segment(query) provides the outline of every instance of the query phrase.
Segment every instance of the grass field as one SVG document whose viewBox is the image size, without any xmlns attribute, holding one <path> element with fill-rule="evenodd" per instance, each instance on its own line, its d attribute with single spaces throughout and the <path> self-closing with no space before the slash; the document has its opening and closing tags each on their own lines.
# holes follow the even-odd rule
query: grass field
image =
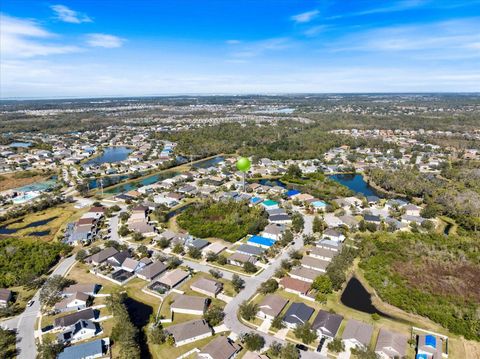
<svg viewBox="0 0 480 359">
<path fill-rule="evenodd" d="M 176 358 L 181 355 L 186 353 L 195 348 L 201 348 L 220 335 L 216 335 L 191 343 L 178 347 L 171 346 L 165 343 L 161 345 L 149 345 L 150 351 L 155 359 L 167 359 L 172 358 L 170 359 Z M 227 336 L 230 333 L 222 333 Z"/>
</svg>

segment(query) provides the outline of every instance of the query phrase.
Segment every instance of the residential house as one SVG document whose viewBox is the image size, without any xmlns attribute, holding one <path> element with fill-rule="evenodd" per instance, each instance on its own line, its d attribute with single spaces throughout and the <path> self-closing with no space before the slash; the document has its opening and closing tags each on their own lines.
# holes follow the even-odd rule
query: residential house
<svg viewBox="0 0 480 359">
<path fill-rule="evenodd" d="M 67 287 L 62 291 L 62 295 L 64 296 L 68 296 L 76 294 L 77 292 L 81 292 L 86 294 L 90 296 L 94 296 L 97 294 L 101 287 L 101 285 L 89 283 L 90 284 L 74 284 Z"/>
<path fill-rule="evenodd" d="M 265 297 L 261 303 L 259 303 L 259 311 L 257 312 L 257 316 L 262 319 L 267 319 L 272 320 L 280 315 L 280 314 L 287 304 L 288 300 L 280 296 L 274 294 L 270 294 Z"/>
<path fill-rule="evenodd" d="M 241 244 L 236 250 L 236 252 L 252 256 L 256 256 L 259 257 L 263 255 L 265 251 L 265 249 L 261 247 L 245 244 Z"/>
<path fill-rule="evenodd" d="M 58 355 L 58 359 L 93 359 L 100 358 L 109 357 L 108 353 L 110 344 L 109 338 L 103 338 L 97 340 L 79 344 L 67 347 Z"/>
<path fill-rule="evenodd" d="M 90 262 L 95 265 L 99 265 L 101 264 L 111 257 L 118 253 L 118 252 L 115 248 L 111 247 L 107 247 L 99 252 L 87 258 L 86 261 Z"/>
<path fill-rule="evenodd" d="M 241 347 L 237 344 L 233 342 L 228 338 L 224 336 L 219 336 L 213 340 L 203 347 L 197 355 L 197 359 L 229 359 L 234 358 L 237 353 L 241 350 Z"/>
<path fill-rule="evenodd" d="M 342 232 L 339 231 L 331 228 L 329 228 L 325 230 L 322 235 L 322 239 L 329 239 L 338 242 L 343 242 L 345 239 L 345 237 Z"/>
<path fill-rule="evenodd" d="M 165 264 L 159 261 L 157 261 L 152 263 L 141 269 L 137 272 L 137 276 L 141 279 L 149 281 L 153 280 L 156 277 L 167 270 L 167 268 Z"/>
<path fill-rule="evenodd" d="M 95 319 L 95 313 L 92 308 L 88 308 L 83 310 L 75 312 L 59 317 L 55 318 L 54 323 L 54 328 L 66 328 L 71 326 L 80 320 L 91 320 Z"/>
<path fill-rule="evenodd" d="M 344 331 L 342 335 L 342 340 L 351 347 L 361 347 L 368 348 L 370 343 L 373 332 L 373 326 L 360 321 L 353 319 L 349 319 L 345 327 Z"/>
<path fill-rule="evenodd" d="M 314 309 L 308 306 L 301 302 L 296 302 L 291 304 L 286 313 L 283 319 L 284 324 L 289 328 L 292 329 L 298 325 L 301 325 L 307 322 L 314 313 Z"/>
<path fill-rule="evenodd" d="M 315 319 L 312 325 L 312 329 L 316 330 L 319 336 L 323 336 L 331 338 L 335 337 L 342 321 L 343 317 L 340 315 L 322 310 L 320 310 Z"/>
<path fill-rule="evenodd" d="M 299 267 L 299 268 L 294 269 L 289 272 L 289 276 L 296 279 L 307 282 L 312 283 L 318 276 L 323 274 L 323 272 L 319 272 L 319 271 L 303 267 Z"/>
<path fill-rule="evenodd" d="M 251 262 L 249 263 L 255 264 L 257 261 L 256 257 L 246 254 L 238 252 L 234 252 L 231 256 L 227 258 L 227 262 L 232 265 L 238 266 L 242 266 L 247 262 Z"/>
<path fill-rule="evenodd" d="M 223 289 L 223 283 L 213 280 L 205 278 L 201 278 L 196 281 L 190 285 L 190 289 L 199 293 L 215 298 Z"/>
<path fill-rule="evenodd" d="M 166 273 L 161 277 L 157 281 L 162 284 L 168 289 L 174 288 L 174 287 L 178 285 L 189 277 L 189 273 L 178 268 Z"/>
<path fill-rule="evenodd" d="M 309 250 L 308 254 L 310 257 L 330 262 L 338 253 L 338 252 L 327 249 L 320 247 L 314 247 L 310 250 Z"/>
<path fill-rule="evenodd" d="M 199 319 L 173 325 L 166 328 L 165 331 L 173 336 L 175 342 L 175 346 L 178 347 L 190 343 L 212 336 L 212 330 L 208 324 L 204 319 Z"/>
<path fill-rule="evenodd" d="M 126 271 L 131 273 L 135 273 L 139 271 L 144 268 L 146 264 L 142 262 L 135 259 L 128 257 L 130 258 L 126 258 L 122 264 L 121 268 Z"/>
<path fill-rule="evenodd" d="M 442 358 L 443 346 L 443 342 L 442 338 L 432 334 L 423 334 L 417 336 L 417 342 L 416 359 L 437 359 Z"/>
<path fill-rule="evenodd" d="M 88 305 L 89 300 L 90 296 L 82 292 L 78 292 L 69 296 L 57 303 L 56 303 L 54 307 L 56 311 L 63 312 L 85 309 Z"/>
<path fill-rule="evenodd" d="M 280 287 L 285 289 L 285 291 L 299 295 L 306 295 L 310 289 L 311 287 L 311 283 L 290 277 L 284 277 L 280 280 L 279 285 Z"/>
<path fill-rule="evenodd" d="M 380 356 L 381 359 L 391 359 L 402 358 L 406 356 L 407 343 L 408 339 L 405 335 L 382 328 L 381 328 L 378 336 L 376 344 L 375 349 L 376 354 Z"/>
<path fill-rule="evenodd" d="M 61 343 L 65 343 L 74 342 L 87 339 L 92 337 L 96 335 L 99 331 L 95 323 L 89 320 L 81 319 L 74 324 L 66 330 L 57 336 L 57 340 Z"/>
<path fill-rule="evenodd" d="M 0 308 L 4 308 L 8 306 L 9 303 L 12 299 L 12 293 L 10 290 L 2 288 L 1 290 L 0 288 Z"/>
<path fill-rule="evenodd" d="M 304 256 L 301 260 L 301 266 L 308 269 L 312 269 L 320 272 L 325 273 L 327 268 L 330 263 L 329 261 L 324 260 L 316 258 L 309 256 Z"/>
<path fill-rule="evenodd" d="M 170 306 L 171 313 L 176 313 L 196 315 L 203 315 L 208 305 L 208 299 L 203 297 L 195 296 L 183 295 L 179 295 Z"/>
</svg>

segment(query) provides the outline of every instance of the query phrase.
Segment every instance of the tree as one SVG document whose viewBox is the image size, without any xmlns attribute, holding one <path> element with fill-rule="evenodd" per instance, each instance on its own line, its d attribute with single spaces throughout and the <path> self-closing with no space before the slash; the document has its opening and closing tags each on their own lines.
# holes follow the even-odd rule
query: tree
<svg viewBox="0 0 480 359">
<path fill-rule="evenodd" d="M 316 331 L 313 330 L 311 324 L 308 322 L 305 323 L 300 325 L 297 325 L 293 331 L 296 337 L 301 339 L 303 343 L 308 344 L 312 343 L 313 341 L 317 339 L 318 335 L 317 335 Z"/>
<path fill-rule="evenodd" d="M 184 248 L 182 244 L 178 243 L 173 247 L 172 252 L 176 254 L 180 254 L 183 255 L 184 253 Z"/>
<path fill-rule="evenodd" d="M 61 300 L 61 292 L 66 286 L 71 285 L 75 283 L 73 280 L 67 279 L 59 275 L 55 275 L 47 279 L 47 280 L 41 288 L 39 297 L 42 307 L 47 307 L 52 306 L 56 303 Z"/>
<path fill-rule="evenodd" d="M 3 329 L 0 325 L 0 357 L 6 359 L 12 359 L 16 357 L 16 348 L 15 350 L 16 338 L 15 331 L 13 330 Z"/>
<path fill-rule="evenodd" d="M 278 357 L 280 354 L 282 349 L 282 345 L 276 341 L 273 341 L 268 350 L 268 355 L 270 358 L 273 357 Z"/>
<path fill-rule="evenodd" d="M 160 324 L 152 326 L 148 332 L 148 339 L 150 343 L 155 344 L 161 344 L 165 343 L 167 336 L 167 335 L 165 331 Z"/>
<path fill-rule="evenodd" d="M 257 267 L 252 263 L 248 261 L 244 263 L 243 268 L 247 273 L 255 273 L 257 271 Z"/>
<path fill-rule="evenodd" d="M 119 215 L 119 217 L 122 222 L 126 222 L 130 217 L 130 214 L 127 212 L 121 212 Z"/>
<path fill-rule="evenodd" d="M 265 341 L 263 337 L 256 333 L 251 332 L 249 333 L 245 333 L 241 335 L 241 340 L 244 344 L 247 350 L 254 351 L 260 351 L 263 347 L 265 343 Z"/>
<path fill-rule="evenodd" d="M 246 301 L 244 301 L 240 304 L 239 309 L 240 314 L 244 319 L 248 320 L 252 320 L 256 315 L 259 309 L 258 305 L 254 303 L 249 303 Z"/>
<path fill-rule="evenodd" d="M 237 274 L 233 274 L 232 279 L 231 281 L 235 291 L 238 293 L 243 289 L 245 285 L 245 281 L 238 275 Z"/>
<path fill-rule="evenodd" d="M 141 241 L 145 239 L 144 235 L 139 232 L 135 231 L 134 231 L 131 236 L 134 241 Z"/>
<path fill-rule="evenodd" d="M 299 251 L 297 250 L 293 250 L 289 252 L 289 257 L 294 260 L 301 260 L 303 258 L 303 254 Z"/>
<path fill-rule="evenodd" d="M 283 233 L 283 234 L 281 238 L 282 245 L 285 246 L 289 244 L 294 240 L 294 236 L 292 232 L 288 229 Z"/>
<path fill-rule="evenodd" d="M 346 349 L 342 340 L 338 338 L 334 338 L 331 342 L 329 342 L 327 346 L 328 350 L 333 352 L 335 353 L 339 353 L 344 351 Z"/>
<path fill-rule="evenodd" d="M 211 251 L 209 251 L 206 255 L 206 261 L 209 262 L 214 262 L 218 260 L 218 255 L 215 253 Z"/>
<path fill-rule="evenodd" d="M 302 176 L 302 172 L 298 165 L 292 164 L 287 169 L 285 176 L 294 179 L 303 177 Z"/>
<path fill-rule="evenodd" d="M 371 349 L 357 346 L 357 347 L 351 349 L 351 352 L 356 358 L 361 359 L 377 359 L 380 357 Z"/>
<path fill-rule="evenodd" d="M 299 232 L 303 231 L 304 227 L 304 220 L 303 216 L 299 213 L 298 212 L 294 212 L 292 215 L 292 228 L 295 232 L 299 233 Z"/>
<path fill-rule="evenodd" d="M 319 216 L 315 216 L 313 222 L 313 232 L 317 233 L 321 233 L 325 230 L 326 226 L 326 224 Z"/>
<path fill-rule="evenodd" d="M 179 258 L 172 256 L 167 261 L 167 266 L 169 270 L 174 269 L 178 267 L 182 262 Z"/>
<path fill-rule="evenodd" d="M 140 245 L 137 249 L 137 251 L 141 258 L 148 257 L 148 248 L 144 245 Z"/>
<path fill-rule="evenodd" d="M 300 358 L 300 354 L 299 350 L 294 344 L 288 343 L 282 347 L 280 354 L 280 359 L 298 359 Z"/>
<path fill-rule="evenodd" d="M 218 264 L 223 265 L 227 264 L 227 257 L 226 259 L 225 255 L 221 254 L 222 255 L 218 255 L 218 257 L 216 261 Z"/>
<path fill-rule="evenodd" d="M 313 288 L 320 292 L 320 293 L 327 294 L 331 293 L 333 288 L 332 283 L 329 277 L 325 275 L 319 275 L 321 276 L 317 276 L 312 284 L 312 288 Z"/>
<path fill-rule="evenodd" d="M 214 269 L 210 269 L 209 272 L 214 278 L 219 279 L 223 277 L 223 273 L 221 271 Z"/>
<path fill-rule="evenodd" d="M 223 321 L 225 314 L 223 311 L 221 307 L 215 306 L 211 306 L 206 312 L 204 315 L 204 319 L 208 322 L 211 327 L 215 327 Z"/>
<path fill-rule="evenodd" d="M 63 345 L 58 343 L 56 343 L 50 338 L 44 338 L 42 342 L 37 344 L 37 358 L 40 359 L 56 359 L 58 355 L 62 350 L 63 349 Z"/>
<path fill-rule="evenodd" d="M 283 322 L 283 318 L 280 316 L 278 316 L 274 318 L 271 323 L 271 327 L 272 327 L 276 329 L 281 329 L 285 327 L 285 324 Z"/>
<path fill-rule="evenodd" d="M 157 245 L 162 249 L 164 249 L 168 247 L 170 243 L 171 242 L 167 239 L 162 237 L 163 238 L 161 238 L 157 241 Z"/>
<path fill-rule="evenodd" d="M 202 252 L 197 248 L 192 246 L 192 247 L 189 248 L 188 253 L 189 256 L 194 259 L 198 259 L 202 257 Z"/>
<path fill-rule="evenodd" d="M 83 261 L 88 255 L 86 251 L 82 249 L 78 251 L 75 258 L 78 261 L 83 262 Z"/>
<path fill-rule="evenodd" d="M 274 279 L 272 278 L 262 283 L 259 289 L 259 292 L 263 294 L 267 294 L 275 292 L 278 288 L 278 282 Z"/>
<path fill-rule="evenodd" d="M 126 237 L 125 236 L 129 235 L 130 231 L 126 225 L 122 225 L 118 230 L 118 234 L 122 237 Z"/>
</svg>

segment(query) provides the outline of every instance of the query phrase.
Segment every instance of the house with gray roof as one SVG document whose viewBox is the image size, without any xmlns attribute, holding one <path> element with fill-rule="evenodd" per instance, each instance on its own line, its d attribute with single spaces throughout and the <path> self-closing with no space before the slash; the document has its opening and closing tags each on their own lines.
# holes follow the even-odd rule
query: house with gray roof
<svg viewBox="0 0 480 359">
<path fill-rule="evenodd" d="M 159 261 L 157 261 L 150 264 L 148 265 L 139 271 L 137 272 L 137 276 L 141 279 L 149 281 L 153 280 L 153 279 L 161 274 L 167 270 L 167 266 L 163 263 Z"/>
<path fill-rule="evenodd" d="M 382 328 L 381 328 L 378 335 L 377 342 L 375 348 L 375 353 L 383 359 L 389 359 L 402 358 L 406 355 L 407 345 L 408 338 L 405 335 Z"/>
<path fill-rule="evenodd" d="M 328 312 L 323 310 L 320 310 L 313 322 L 312 327 L 315 331 L 316 330 L 319 336 L 323 336 L 331 338 L 335 337 L 337 333 L 341 323 L 343 319 L 343 316 L 333 313 Z"/>
<path fill-rule="evenodd" d="M 64 328 L 72 326 L 74 324 L 80 320 L 91 320 L 95 319 L 95 312 L 92 308 L 88 308 L 83 310 L 71 313 L 64 316 L 55 318 L 54 323 L 54 327 L 57 328 Z"/>
<path fill-rule="evenodd" d="M 363 347 L 367 348 L 369 346 L 370 342 L 373 332 L 373 326 L 369 324 L 353 319 L 349 319 L 342 335 L 342 341 L 350 343 L 354 347 Z"/>
<path fill-rule="evenodd" d="M 111 257 L 118 253 L 118 252 L 115 248 L 111 247 L 107 247 L 99 252 L 87 258 L 87 261 L 90 262 L 95 265 L 98 265 L 104 262 Z"/>
<path fill-rule="evenodd" d="M 175 346 L 178 347 L 187 344 L 209 337 L 213 334 L 212 330 L 208 324 L 204 319 L 198 319 L 170 326 L 165 329 L 166 332 L 173 336 L 175 342 Z"/>
<path fill-rule="evenodd" d="M 201 278 L 196 281 L 190 285 L 190 289 L 199 293 L 215 298 L 223 289 L 223 283 L 213 280 L 205 278 Z"/>
<path fill-rule="evenodd" d="M 185 295 L 183 294 L 176 297 L 174 301 L 170 306 L 170 310 L 172 314 L 177 313 L 195 315 L 203 315 L 205 312 L 208 305 L 209 299 L 204 297 Z"/>
<path fill-rule="evenodd" d="M 301 302 L 296 302 L 291 304 L 286 313 L 283 319 L 284 324 L 288 327 L 292 329 L 297 325 L 301 325 L 307 322 L 314 313 L 314 309 Z"/>
<path fill-rule="evenodd" d="M 248 255 L 255 256 L 262 256 L 265 251 L 265 249 L 261 247 L 253 246 L 245 244 L 241 244 L 237 249 L 236 252 Z"/>
<path fill-rule="evenodd" d="M 74 342 L 87 339 L 92 337 L 99 333 L 100 331 L 96 324 L 90 320 L 81 319 L 74 324 L 66 330 L 57 336 L 57 340 L 61 343 L 67 343 Z"/>
</svg>

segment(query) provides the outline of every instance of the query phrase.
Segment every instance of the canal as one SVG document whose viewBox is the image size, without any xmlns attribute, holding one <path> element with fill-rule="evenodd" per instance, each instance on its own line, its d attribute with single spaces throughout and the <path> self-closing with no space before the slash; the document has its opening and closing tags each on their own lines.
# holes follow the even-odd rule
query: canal
<svg viewBox="0 0 480 359">
<path fill-rule="evenodd" d="M 153 358 L 151 354 L 148 347 L 146 335 L 144 330 L 149 322 L 150 316 L 153 312 L 153 308 L 150 306 L 136 300 L 128 296 L 124 303 L 128 311 L 130 319 L 135 327 L 137 327 L 139 331 L 139 343 L 141 354 L 141 359 L 146 359 Z"/>
</svg>

